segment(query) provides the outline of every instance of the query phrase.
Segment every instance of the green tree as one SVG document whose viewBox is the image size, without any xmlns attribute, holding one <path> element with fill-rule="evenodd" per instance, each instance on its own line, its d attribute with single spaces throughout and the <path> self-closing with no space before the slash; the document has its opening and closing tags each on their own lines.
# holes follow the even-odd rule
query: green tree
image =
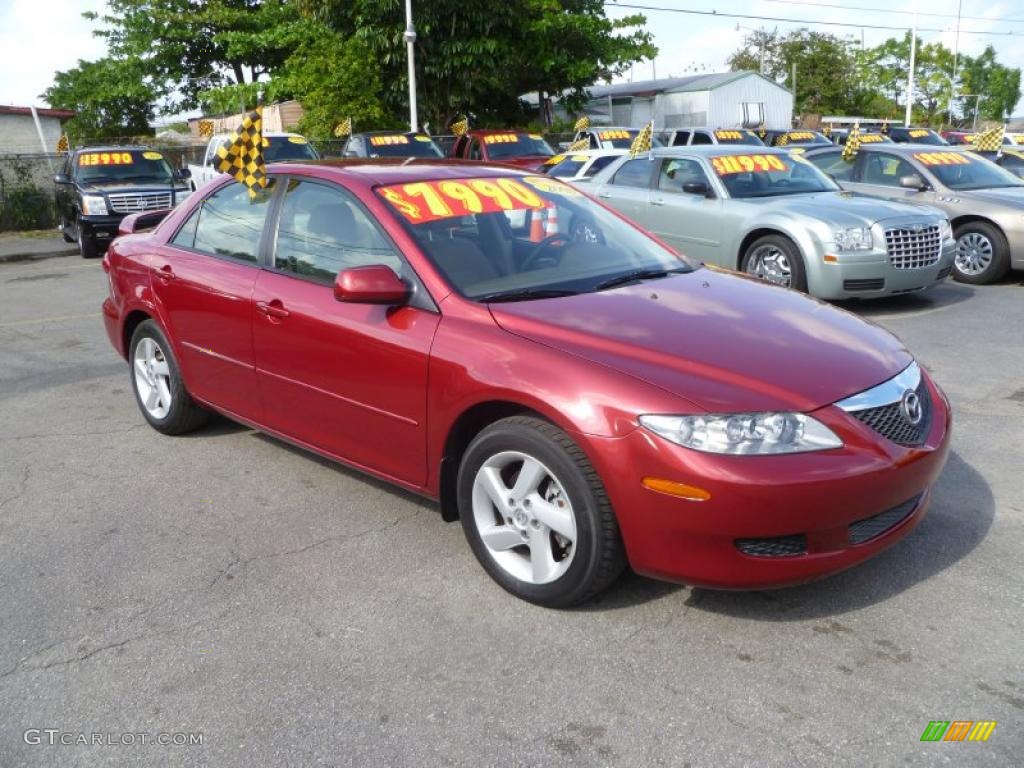
<svg viewBox="0 0 1024 768">
<path fill-rule="evenodd" d="M 50 105 L 56 108 L 76 110 L 77 116 L 66 123 L 66 129 L 72 140 L 146 134 L 150 132 L 149 124 L 153 117 L 154 90 L 146 81 L 142 64 L 138 59 L 120 60 L 105 58 L 95 62 L 79 61 L 77 68 L 56 72 L 54 84 L 44 92 L 43 96 Z"/>
<path fill-rule="evenodd" d="M 1021 97 L 1021 70 L 1017 68 L 1009 68 L 997 62 L 995 50 L 988 45 L 981 54 L 975 57 L 964 56 L 958 73 L 961 85 L 960 91 L 964 93 L 983 94 L 984 98 L 978 103 L 980 117 L 1000 121 L 1011 115 L 1012 111 Z"/>
<path fill-rule="evenodd" d="M 524 117 L 519 95 L 529 92 L 582 94 L 587 85 L 622 72 L 631 63 L 656 54 L 649 33 L 635 28 L 645 23 L 641 15 L 612 21 L 605 16 L 602 0 L 514 0 L 499 7 L 485 0 L 433 0 L 415 5 L 418 102 L 421 120 L 440 128 L 461 112 L 473 113 L 475 124 L 512 121 Z M 407 82 L 404 3 L 400 0 L 299 0 L 300 7 L 314 18 L 326 21 L 343 37 L 362 40 L 379 68 L 384 108 L 394 119 L 407 113 Z"/>
</svg>

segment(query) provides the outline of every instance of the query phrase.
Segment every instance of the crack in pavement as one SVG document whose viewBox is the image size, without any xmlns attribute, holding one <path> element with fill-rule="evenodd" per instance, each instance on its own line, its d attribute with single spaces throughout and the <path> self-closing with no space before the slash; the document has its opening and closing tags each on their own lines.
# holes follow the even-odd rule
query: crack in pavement
<svg viewBox="0 0 1024 768">
<path fill-rule="evenodd" d="M 28 484 L 31 474 L 31 469 L 28 465 L 23 468 L 22 478 L 19 482 L 19 488 L 14 495 L 0 501 L 0 509 L 15 501 L 19 500 L 24 496 L 27 491 Z"/>
</svg>

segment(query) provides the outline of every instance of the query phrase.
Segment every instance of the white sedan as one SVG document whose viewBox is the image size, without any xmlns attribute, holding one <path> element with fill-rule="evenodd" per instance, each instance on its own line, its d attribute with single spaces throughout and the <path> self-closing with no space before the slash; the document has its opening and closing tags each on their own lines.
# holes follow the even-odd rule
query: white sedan
<svg viewBox="0 0 1024 768">
<path fill-rule="evenodd" d="M 576 152 L 567 152 L 559 154 L 549 160 L 542 169 L 548 175 L 570 181 L 588 180 L 593 176 L 620 156 L 628 153 L 627 149 L 601 149 L 597 150 L 584 150 Z"/>
</svg>

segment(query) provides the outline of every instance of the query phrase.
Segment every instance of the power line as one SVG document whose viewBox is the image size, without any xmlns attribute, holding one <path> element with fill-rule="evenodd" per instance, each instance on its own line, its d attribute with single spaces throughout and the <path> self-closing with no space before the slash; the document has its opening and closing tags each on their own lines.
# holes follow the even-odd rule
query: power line
<svg viewBox="0 0 1024 768">
<path fill-rule="evenodd" d="M 898 26 L 841 22 L 745 14 L 673 8 L 626 3 L 622 3 L 615 1 L 611 7 L 660 12 L 665 12 L 724 18 L 734 18 L 814 25 L 820 25 L 866 29 L 897 31 L 906 31 L 910 30 L 910 25 Z M 969 34 L 1008 37 L 1020 37 L 1021 33 L 1016 33 L 1012 31 L 1002 32 L 960 29 L 960 34 Z M 950 28 L 931 28 L 917 27 L 917 32 L 947 32 Z"/>
<path fill-rule="evenodd" d="M 892 14 L 913 15 L 956 19 L 955 18 L 993 22 L 1016 23 L 1024 23 L 1024 19 L 1016 19 L 996 17 L 983 17 L 934 12 L 889 9 L 878 7 L 852 6 L 829 3 L 817 3 L 806 0 L 765 0 L 768 2 L 820 8 L 831 8 L 852 11 L 869 11 Z"/>
</svg>

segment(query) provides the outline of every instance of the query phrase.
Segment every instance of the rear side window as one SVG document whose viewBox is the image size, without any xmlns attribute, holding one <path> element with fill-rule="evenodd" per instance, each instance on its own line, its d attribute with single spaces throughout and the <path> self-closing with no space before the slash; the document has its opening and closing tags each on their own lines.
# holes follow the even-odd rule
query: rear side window
<svg viewBox="0 0 1024 768">
<path fill-rule="evenodd" d="M 605 155 L 596 158 L 586 172 L 584 177 L 591 177 L 595 175 L 604 168 L 609 165 L 614 161 L 618 159 L 617 155 Z"/>
<path fill-rule="evenodd" d="M 806 160 L 812 163 L 820 170 L 832 176 L 838 181 L 845 181 L 850 180 L 853 168 L 853 163 L 842 159 L 842 152 L 827 152 L 806 158 Z"/>
<path fill-rule="evenodd" d="M 208 254 L 227 257 L 255 264 L 258 258 L 259 246 L 267 211 L 276 181 L 271 177 L 266 188 L 258 192 L 255 198 L 250 198 L 248 188 L 240 183 L 231 183 L 221 188 L 203 202 L 195 228 L 193 249 Z"/>
<path fill-rule="evenodd" d="M 652 164 L 650 160 L 645 157 L 626 161 L 616 173 L 613 179 L 613 184 L 622 186 L 642 188 L 650 187 L 650 181 Z"/>
<path fill-rule="evenodd" d="M 677 131 L 674 137 L 673 142 L 673 146 L 682 146 L 687 145 L 690 137 L 690 131 Z"/>
<path fill-rule="evenodd" d="M 708 133 L 701 131 L 693 133 L 692 145 L 709 145 L 714 143 Z"/>
</svg>

